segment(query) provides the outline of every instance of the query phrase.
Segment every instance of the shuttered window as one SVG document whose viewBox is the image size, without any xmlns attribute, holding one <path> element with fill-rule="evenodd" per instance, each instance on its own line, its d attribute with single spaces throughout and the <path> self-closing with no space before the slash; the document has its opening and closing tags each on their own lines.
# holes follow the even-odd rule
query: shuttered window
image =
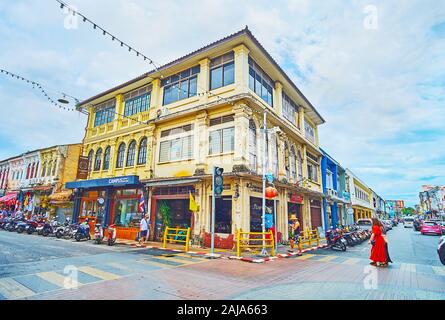
<svg viewBox="0 0 445 320">
<path fill-rule="evenodd" d="M 209 154 L 216 154 L 232 152 L 234 151 L 234 136 L 235 128 L 231 127 L 212 131 L 210 132 L 209 141 Z"/>
<path fill-rule="evenodd" d="M 193 158 L 193 136 L 192 135 L 188 136 L 160 142 L 160 147 L 159 162 L 164 162 L 182 160 L 187 160 Z"/>
</svg>

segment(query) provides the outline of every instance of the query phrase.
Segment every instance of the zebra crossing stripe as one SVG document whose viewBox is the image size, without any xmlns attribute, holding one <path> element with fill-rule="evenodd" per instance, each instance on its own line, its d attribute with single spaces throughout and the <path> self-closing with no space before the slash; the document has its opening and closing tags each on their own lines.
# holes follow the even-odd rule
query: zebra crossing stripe
<svg viewBox="0 0 445 320">
<path fill-rule="evenodd" d="M 402 271 L 415 273 L 416 271 L 416 266 L 415 264 L 407 263 L 402 263 L 401 265 L 401 269 Z"/>
<path fill-rule="evenodd" d="M 352 265 L 358 264 L 357 263 L 361 260 L 357 258 L 350 258 L 348 259 L 347 260 L 343 262 L 343 264 Z"/>
<path fill-rule="evenodd" d="M 432 268 L 435 274 L 443 276 L 445 276 L 445 267 L 437 266 L 432 266 Z"/>
<path fill-rule="evenodd" d="M 69 279 L 70 281 L 65 283 L 66 279 L 67 278 L 55 272 L 50 271 L 52 272 L 45 272 L 37 273 L 36 275 L 45 280 L 61 288 L 65 288 L 65 284 L 69 285 L 71 287 L 77 287 L 81 285 L 80 283 L 75 281 L 71 279 Z"/>
<path fill-rule="evenodd" d="M 80 267 L 79 270 L 83 272 L 91 275 L 98 278 L 105 280 L 113 280 L 120 279 L 121 277 L 112 273 L 100 270 L 99 269 L 87 266 L 83 266 L 85 267 Z"/>
<path fill-rule="evenodd" d="M 24 286 L 13 279 L 11 278 L 3 278 L 1 279 L 0 280 L 0 295 L 8 299 L 19 299 L 34 295 L 35 295 L 35 292 Z"/>
<path fill-rule="evenodd" d="M 197 262 L 195 261 L 189 261 L 172 257 L 158 256 L 157 259 L 169 261 L 175 262 L 184 265 L 189 264 L 193 264 Z"/>
<path fill-rule="evenodd" d="M 317 260 L 317 261 L 328 262 L 336 259 L 337 257 L 338 259 L 338 256 L 328 255 L 323 257 L 322 258 Z"/>
<path fill-rule="evenodd" d="M 311 258 L 317 255 L 313 254 L 304 254 L 301 256 L 295 258 L 301 260 L 306 260 Z"/>
</svg>

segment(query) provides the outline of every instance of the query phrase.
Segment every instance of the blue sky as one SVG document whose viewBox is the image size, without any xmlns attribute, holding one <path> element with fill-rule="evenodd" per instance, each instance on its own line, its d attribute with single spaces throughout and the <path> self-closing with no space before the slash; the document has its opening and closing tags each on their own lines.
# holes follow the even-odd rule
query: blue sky
<svg viewBox="0 0 445 320">
<path fill-rule="evenodd" d="M 67 2 L 159 63 L 163 64 L 247 26 L 288 73 L 327 121 L 320 129 L 320 141 L 323 148 L 345 167 L 349 168 L 377 192 L 388 199 L 402 199 L 411 205 L 417 203 L 421 184 L 445 184 L 445 134 L 445 5 L 436 0 L 372 1 L 315 0 L 261 1 L 210 0 L 206 1 L 77 0 Z M 65 29 L 64 24 L 66 17 L 55 0 L 0 0 L 0 67 L 39 82 L 55 97 L 62 91 L 83 99 L 143 73 L 152 68 L 79 20 L 77 29 Z M 26 151 L 50 145 L 82 141 L 86 119 L 83 115 L 58 109 L 48 103 L 44 97 L 25 83 L 0 75 L 1 124 L 0 129 L 0 159 Z M 370 16 L 369 5 L 376 14 L 376 29 L 365 28 L 365 23 Z"/>
</svg>

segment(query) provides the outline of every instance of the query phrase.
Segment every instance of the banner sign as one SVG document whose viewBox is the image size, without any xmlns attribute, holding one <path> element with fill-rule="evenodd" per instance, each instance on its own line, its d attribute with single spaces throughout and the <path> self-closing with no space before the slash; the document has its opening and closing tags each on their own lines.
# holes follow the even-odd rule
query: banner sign
<svg viewBox="0 0 445 320">
<path fill-rule="evenodd" d="M 79 157 L 77 175 L 77 179 L 86 179 L 88 178 L 89 168 L 89 161 L 88 157 L 82 156 Z"/>
</svg>

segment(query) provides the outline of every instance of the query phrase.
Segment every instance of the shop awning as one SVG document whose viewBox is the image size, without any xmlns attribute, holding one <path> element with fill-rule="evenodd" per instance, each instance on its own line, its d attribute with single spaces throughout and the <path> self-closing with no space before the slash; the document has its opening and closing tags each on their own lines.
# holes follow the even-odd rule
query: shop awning
<svg viewBox="0 0 445 320">
<path fill-rule="evenodd" d="M 6 203 L 16 200 L 17 196 L 17 193 L 10 193 L 0 198 L 0 203 Z"/>
<path fill-rule="evenodd" d="M 184 185 L 196 183 L 202 181 L 199 179 L 174 179 L 170 180 L 164 180 L 150 181 L 145 183 L 146 186 L 149 187 L 156 187 L 171 186 Z"/>
<path fill-rule="evenodd" d="M 65 191 L 58 192 L 53 194 L 48 197 L 51 203 L 58 202 L 69 202 L 72 194 L 72 190 L 63 190 Z"/>
</svg>

